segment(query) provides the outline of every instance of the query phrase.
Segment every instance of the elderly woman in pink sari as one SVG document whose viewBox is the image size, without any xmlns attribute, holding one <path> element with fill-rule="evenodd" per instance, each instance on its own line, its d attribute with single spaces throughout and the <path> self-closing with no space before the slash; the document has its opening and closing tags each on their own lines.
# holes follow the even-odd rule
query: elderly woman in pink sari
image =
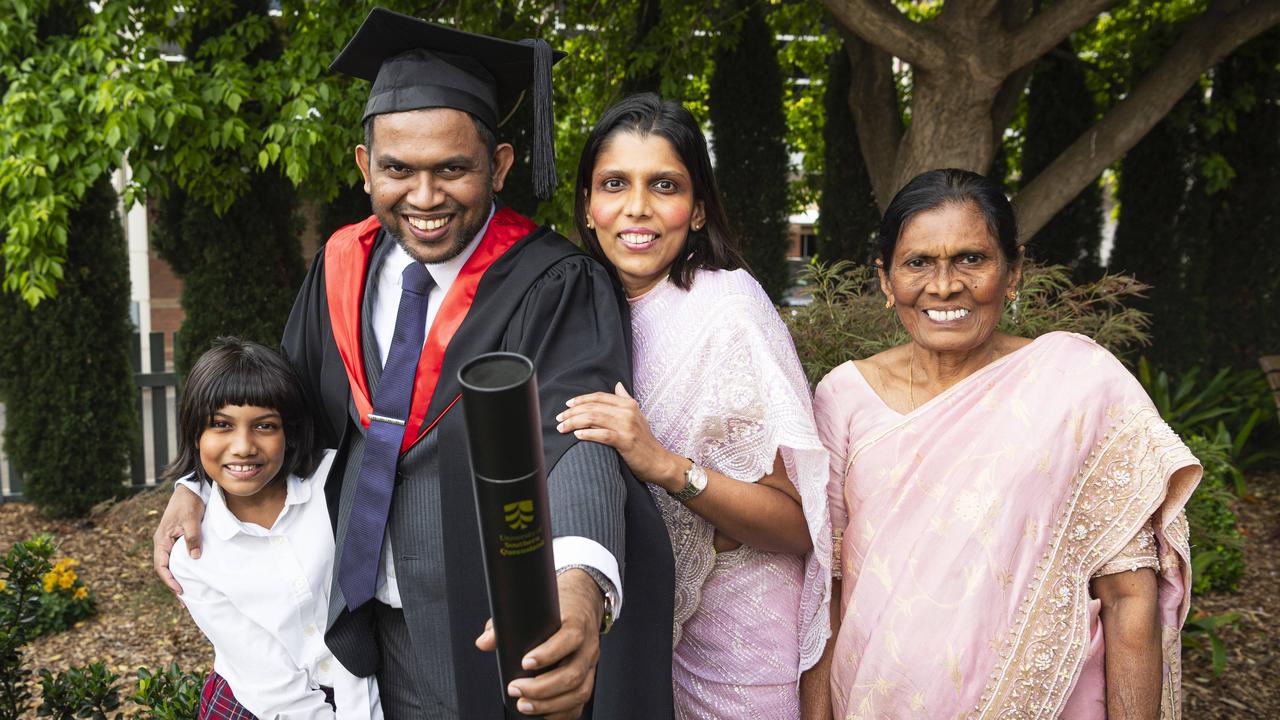
<svg viewBox="0 0 1280 720">
<path fill-rule="evenodd" d="M 1055 332 L 1030 340 L 995 332 L 1005 301 L 1016 301 L 1022 263 L 1011 208 L 995 183 L 963 170 L 938 170 L 914 178 L 893 200 L 880 227 L 882 289 L 912 339 L 905 345 L 836 368 L 818 385 L 814 412 L 831 461 L 829 495 L 835 533 L 838 604 L 833 601 L 833 637 L 815 675 L 828 672 L 831 706 L 837 718 L 1177 718 L 1180 713 L 1179 630 L 1187 614 L 1190 582 L 1187 527 L 1182 508 L 1201 476 L 1197 460 L 1159 416 L 1140 385 L 1109 352 L 1081 335 Z"/>
<path fill-rule="evenodd" d="M 607 111 L 590 134 L 580 162 L 576 189 L 578 230 L 590 253 L 610 268 L 631 303 L 635 399 L 625 388 L 574 398 L 560 418 L 562 431 L 614 446 L 637 477 L 648 483 L 671 536 L 676 568 L 673 675 L 676 718 L 799 718 L 799 676 L 821 656 L 828 629 L 830 536 L 826 506 L 827 460 L 813 421 L 808 388 L 788 332 L 766 294 L 743 267 L 718 196 L 704 138 L 691 114 L 684 107 L 651 94 L 628 97 Z"/>
</svg>

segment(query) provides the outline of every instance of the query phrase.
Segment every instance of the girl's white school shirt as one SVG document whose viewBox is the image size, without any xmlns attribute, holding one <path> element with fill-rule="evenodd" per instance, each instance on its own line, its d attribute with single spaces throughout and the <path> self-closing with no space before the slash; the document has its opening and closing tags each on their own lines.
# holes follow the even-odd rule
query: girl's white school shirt
<svg viewBox="0 0 1280 720">
<path fill-rule="evenodd" d="M 221 489 L 197 488 L 184 477 L 186 487 L 201 492 L 207 508 L 202 522 L 203 550 L 199 560 L 190 559 L 183 539 L 177 541 L 170 558 L 170 570 L 183 588 L 181 598 L 190 614 L 215 648 L 214 670 L 227 680 L 237 700 L 261 720 L 333 719 L 335 715 L 319 686 L 333 687 L 339 720 L 382 718 L 375 678 L 356 678 L 337 661 L 324 643 L 335 546 L 323 488 L 336 452 L 328 449 L 311 479 L 288 476 L 285 506 L 270 529 L 240 521 L 227 507 Z"/>
</svg>

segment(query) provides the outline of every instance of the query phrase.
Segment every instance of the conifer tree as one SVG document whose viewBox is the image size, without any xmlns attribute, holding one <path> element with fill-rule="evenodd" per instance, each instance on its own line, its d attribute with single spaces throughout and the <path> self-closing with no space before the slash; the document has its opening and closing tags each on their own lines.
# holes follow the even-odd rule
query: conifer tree
<svg viewBox="0 0 1280 720">
<path fill-rule="evenodd" d="M 1258 356 L 1280 352 L 1280 244 L 1280 212 L 1277 208 L 1280 189 L 1280 74 L 1274 69 L 1280 65 L 1280 31 L 1273 30 L 1248 43 L 1222 63 L 1214 75 L 1210 114 L 1215 132 L 1206 141 L 1203 166 L 1216 167 L 1216 172 L 1199 172 L 1192 196 L 1205 205 L 1204 221 L 1197 226 L 1203 237 L 1189 252 L 1186 267 L 1190 292 L 1204 299 L 1206 361 L 1213 366 L 1255 367 Z"/>
<path fill-rule="evenodd" d="M 212 208 L 177 193 L 163 204 L 163 214 L 153 241 L 163 257 L 184 280 L 181 301 L 185 316 L 174 361 L 182 377 L 217 336 L 232 335 L 276 348 L 304 273 L 299 240 L 300 225 L 294 212 L 296 195 L 289 182 L 274 172 L 256 173 L 251 180 L 251 189 L 219 217 Z"/>
<path fill-rule="evenodd" d="M 129 453 L 137 437 L 133 378 L 127 355 L 132 331 L 128 316 L 129 278 L 127 249 L 117 208 L 118 198 L 105 174 L 70 216 L 68 252 L 59 294 L 33 308 L 17 297 L 6 293 L 0 302 L 0 392 L 6 406 L 5 450 L 23 481 L 22 493 L 48 516 L 81 516 L 98 503 L 123 492 Z"/>
<path fill-rule="evenodd" d="M 1021 173 L 1023 185 L 1037 176 L 1064 150 L 1092 126 L 1096 119 L 1093 97 L 1086 84 L 1085 72 L 1069 41 L 1064 41 L 1057 49 L 1038 60 L 1030 81 Z M 1100 268 L 1099 250 L 1102 218 L 1101 189 L 1095 179 L 1031 238 L 1028 248 L 1032 256 L 1042 263 L 1067 265 L 1073 269 L 1078 280 L 1095 276 Z"/>
<path fill-rule="evenodd" d="M 776 301 L 785 290 L 788 279 L 785 257 L 789 182 L 789 160 L 785 144 L 786 125 L 783 107 L 783 85 L 774 40 L 757 1 L 748 0 L 735 42 L 725 42 L 715 55 L 715 67 L 710 81 L 708 104 L 712 127 L 717 182 L 724 198 L 726 211 L 748 265 L 769 295 Z"/>
<path fill-rule="evenodd" d="M 829 57 L 827 85 L 824 90 L 824 160 L 817 232 L 819 256 L 827 262 L 843 259 L 866 261 L 874 255 L 874 236 L 878 226 L 879 216 L 856 133 L 854 120 L 848 104 L 851 70 L 849 57 L 843 44 Z"/>
<path fill-rule="evenodd" d="M 1157 363 L 1185 365 L 1192 352 L 1187 344 L 1195 342 L 1198 309 L 1185 293 L 1183 263 L 1187 235 L 1179 224 L 1190 222 L 1185 207 L 1192 173 L 1196 172 L 1189 118 L 1199 111 L 1193 90 L 1169 116 L 1156 125 L 1122 160 L 1117 195 L 1120 211 L 1108 265 L 1108 272 L 1130 274 L 1152 287 L 1141 307 L 1153 315 L 1153 346 L 1147 354 Z"/>
</svg>

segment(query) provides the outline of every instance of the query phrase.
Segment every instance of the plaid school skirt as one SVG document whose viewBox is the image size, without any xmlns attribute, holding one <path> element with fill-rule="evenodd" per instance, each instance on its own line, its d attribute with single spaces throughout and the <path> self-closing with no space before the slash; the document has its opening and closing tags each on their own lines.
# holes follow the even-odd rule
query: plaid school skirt
<svg viewBox="0 0 1280 720">
<path fill-rule="evenodd" d="M 207 678 L 201 693 L 198 720 L 259 720 L 253 714 L 237 701 L 230 686 L 222 676 L 212 670 Z M 322 687 L 326 700 L 331 706 L 335 706 L 332 688 Z"/>
</svg>

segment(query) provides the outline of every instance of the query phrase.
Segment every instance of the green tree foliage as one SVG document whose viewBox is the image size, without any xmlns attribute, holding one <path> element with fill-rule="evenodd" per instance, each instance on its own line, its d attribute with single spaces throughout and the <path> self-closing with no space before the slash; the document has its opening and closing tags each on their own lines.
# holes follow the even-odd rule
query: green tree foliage
<svg viewBox="0 0 1280 720">
<path fill-rule="evenodd" d="M 69 235 L 76 240 L 67 247 L 60 297 L 31 308 L 9 293 L 0 300 L 0 391 L 6 405 L 5 450 L 24 479 L 24 495 L 50 516 L 81 516 L 94 505 L 121 492 L 128 454 L 136 438 L 132 375 L 127 355 L 132 330 L 128 318 L 129 285 L 127 251 L 116 207 L 118 199 L 106 176 L 101 176 L 70 213 Z"/>
<path fill-rule="evenodd" d="M 301 226 L 294 217 L 296 201 L 292 183 L 273 169 L 242 165 L 244 150 L 237 145 L 207 149 L 214 164 L 236 174 L 232 182 L 248 189 L 227 207 L 221 209 L 208 199 L 180 189 L 161 201 L 160 221 L 155 233 L 155 248 L 184 281 L 181 301 L 185 315 L 175 361 L 182 377 L 216 336 L 231 335 L 273 346 L 277 343 L 304 270 L 297 236 Z M 243 42 L 243 58 L 250 66 L 271 61 L 282 52 L 274 28 L 260 23 L 267 16 L 268 4 L 265 0 L 235 0 L 206 8 L 208 12 L 191 16 L 186 52 L 192 64 L 201 67 L 217 45 L 240 41 L 238 34 L 251 34 L 255 39 Z M 262 104 L 250 96 L 240 104 L 237 120 L 247 127 L 263 126 Z M 213 74 L 216 68 L 204 67 L 203 72 Z"/>
<path fill-rule="evenodd" d="M 178 91 L 175 78 L 187 75 L 186 69 L 169 67 L 155 50 L 124 29 L 136 26 L 140 10 L 129 3 L 103 3 L 96 14 L 85 3 L 62 0 L 15 0 L 7 4 L 0 30 L 0 80 L 5 87 L 4 112 L 0 114 L 0 227 L 6 235 L 1 249 L 6 269 L 2 288 L 32 304 L 54 294 L 57 283 L 64 279 L 70 211 L 82 203 L 104 173 L 118 164 L 127 148 L 145 156 L 151 146 L 164 146 L 179 136 L 174 130 L 177 119 L 203 114 L 199 96 Z M 52 32 L 53 20 L 76 28 L 76 32 Z M 144 166 L 136 181 L 146 185 L 151 169 Z"/>
<path fill-rule="evenodd" d="M 67 245 L 67 215 L 101 173 L 119 165 L 127 152 L 133 176 L 125 198 L 166 196 L 178 189 L 222 215 L 255 185 L 248 168 L 272 169 L 290 180 L 304 199 L 326 203 L 341 194 L 358 210 L 358 176 L 351 149 L 362 140 L 359 121 L 369 84 L 329 72 L 328 64 L 374 4 L 465 29 L 515 39 L 537 35 L 570 55 L 555 68 L 557 143 L 561 192 L 539 206 L 520 194 L 519 170 L 503 200 L 560 227 L 569 227 L 572 199 L 566 190 L 581 143 L 596 118 L 625 92 L 623 67 L 658 79 L 662 96 L 685 103 L 704 117 L 711 55 L 726 21 L 704 3 L 693 0 L 571 0 L 562 4 L 466 1 L 428 6 L 403 0 L 280 0 L 278 14 L 240 13 L 241 0 L 209 0 L 181 4 L 158 2 L 104 3 L 77 35 L 38 41 L 38 19 L 51 6 L 85 7 L 65 0 L 11 0 L 0 25 L 0 88 L 8 82 L 0 124 L 0 232 L 6 233 L 4 289 L 33 304 L 55 294 Z M 645 43 L 636 45 L 636 20 L 647 6 L 661 9 Z M 165 61 L 174 46 L 190 50 L 183 61 Z M 277 54 L 265 57 L 261 50 L 274 37 L 281 43 Z M 499 132 L 527 149 L 516 127 Z"/>
<path fill-rule="evenodd" d="M 785 145 L 786 124 L 783 109 L 783 86 L 773 37 L 758 2 L 747 0 L 735 44 L 727 45 L 715 55 L 715 69 L 711 77 L 709 101 L 717 179 L 733 231 L 739 239 L 744 257 L 765 290 L 776 300 L 786 288 L 785 250 L 788 202 L 788 158 Z"/>
<path fill-rule="evenodd" d="M 1025 124 L 1025 139 L 1022 147 L 1021 171 L 1024 181 L 1035 177 L 1065 149 L 1093 125 L 1096 119 L 1093 97 L 1088 88 L 1083 65 L 1068 40 L 1037 61 L 1029 86 Z M 1029 249 L 1038 262 L 1065 265 L 1073 269 L 1078 277 L 1093 277 L 1100 268 L 1099 250 L 1102 218 L 1101 189 L 1095 179 L 1029 240 Z"/>
<path fill-rule="evenodd" d="M 828 262 L 843 259 L 866 261 L 875 255 L 874 238 L 879 223 L 879 215 L 857 139 L 853 116 L 848 105 L 848 93 L 851 71 L 847 52 L 843 46 L 829 55 L 829 72 L 823 100 L 825 119 L 823 135 L 825 150 L 817 232 L 819 257 Z"/>
<path fill-rule="evenodd" d="M 786 144 L 792 160 L 798 161 L 791 167 L 790 180 L 791 198 L 790 213 L 801 213 L 813 208 L 820 201 L 825 164 L 826 120 L 825 98 L 828 85 L 829 62 L 832 54 L 841 48 L 839 37 L 829 29 L 830 17 L 817 2 L 789 2 L 770 5 L 764 15 L 779 44 L 778 59 L 784 82 L 784 105 L 786 121 Z M 850 134 L 850 140 L 856 144 L 856 136 Z"/>
</svg>

